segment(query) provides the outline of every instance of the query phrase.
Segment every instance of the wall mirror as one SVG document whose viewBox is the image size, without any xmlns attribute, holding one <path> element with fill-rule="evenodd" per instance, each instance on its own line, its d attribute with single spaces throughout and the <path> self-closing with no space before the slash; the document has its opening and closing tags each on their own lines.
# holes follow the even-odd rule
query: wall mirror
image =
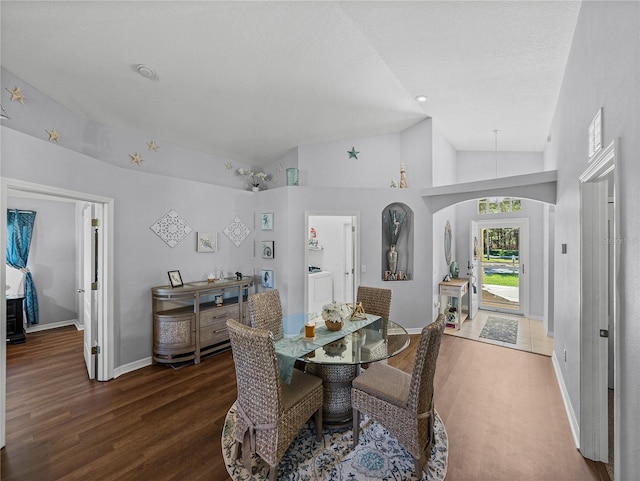
<svg viewBox="0 0 640 481">
<path fill-rule="evenodd" d="M 450 265 L 451 261 L 451 253 L 452 231 L 451 225 L 448 220 L 445 225 L 444 238 L 444 244 L 445 260 L 447 265 Z"/>
</svg>

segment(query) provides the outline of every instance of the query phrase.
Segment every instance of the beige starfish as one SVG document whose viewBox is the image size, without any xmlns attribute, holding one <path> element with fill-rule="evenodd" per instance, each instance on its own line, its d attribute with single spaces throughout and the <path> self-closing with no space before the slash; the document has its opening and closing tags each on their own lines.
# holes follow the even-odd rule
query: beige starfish
<svg viewBox="0 0 640 481">
<path fill-rule="evenodd" d="M 15 87 L 14 90 L 9 90 L 11 89 L 6 88 L 7 91 L 11 93 L 11 100 L 13 101 L 17 101 L 22 104 L 24 105 L 24 102 L 25 98 L 22 93 L 19 87 Z"/>
<path fill-rule="evenodd" d="M 141 165 L 141 163 L 143 160 L 141 156 L 138 152 L 133 153 L 135 154 L 129 154 L 132 163 L 136 163 L 137 165 Z"/>
<path fill-rule="evenodd" d="M 226 161 L 225 166 L 227 170 L 231 170 L 232 168 L 233 167 L 231 162 L 227 162 Z"/>
<path fill-rule="evenodd" d="M 158 148 L 157 143 L 156 145 L 155 141 L 151 140 L 151 141 L 147 143 L 149 152 L 150 151 L 157 152 Z"/>
<path fill-rule="evenodd" d="M 59 133 L 57 132 L 55 128 L 54 128 L 49 131 L 50 130 L 46 130 L 46 131 L 49 135 L 49 139 L 48 140 L 52 142 L 56 142 L 57 143 L 60 139 Z"/>
</svg>

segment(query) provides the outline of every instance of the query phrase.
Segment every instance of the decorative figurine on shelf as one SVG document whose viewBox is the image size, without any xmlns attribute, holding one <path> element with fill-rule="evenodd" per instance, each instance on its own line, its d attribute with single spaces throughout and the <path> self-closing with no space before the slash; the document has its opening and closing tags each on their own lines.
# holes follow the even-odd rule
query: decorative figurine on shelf
<svg viewBox="0 0 640 481">
<path fill-rule="evenodd" d="M 235 272 L 236 278 L 238 280 L 242 280 L 243 278 L 243 274 L 240 272 Z"/>
<path fill-rule="evenodd" d="M 406 177 L 406 171 L 405 164 L 401 162 L 400 173 L 400 183 L 399 187 L 402 188 L 406 188 L 408 187 Z"/>
<path fill-rule="evenodd" d="M 212 283 L 216 281 L 215 276 L 213 272 L 212 272 L 208 275 L 207 279 L 209 283 Z"/>
</svg>

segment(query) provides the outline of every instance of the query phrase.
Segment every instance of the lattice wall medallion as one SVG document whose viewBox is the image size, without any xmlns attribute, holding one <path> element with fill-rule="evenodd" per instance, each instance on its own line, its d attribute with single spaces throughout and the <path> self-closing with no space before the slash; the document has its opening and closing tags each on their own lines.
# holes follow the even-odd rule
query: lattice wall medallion
<svg viewBox="0 0 640 481">
<path fill-rule="evenodd" d="M 184 237 L 192 231 L 192 228 L 173 210 L 171 210 L 149 228 L 153 231 L 172 248 L 176 246 Z"/>
<path fill-rule="evenodd" d="M 223 232 L 236 247 L 239 247 L 242 243 L 248 236 L 252 231 L 244 224 L 240 218 L 236 216 L 229 225 L 226 226 L 223 230 Z"/>
</svg>

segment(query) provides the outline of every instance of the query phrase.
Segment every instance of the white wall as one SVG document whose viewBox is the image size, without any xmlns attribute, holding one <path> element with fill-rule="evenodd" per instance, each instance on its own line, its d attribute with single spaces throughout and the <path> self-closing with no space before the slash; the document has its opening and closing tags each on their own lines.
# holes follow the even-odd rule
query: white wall
<svg viewBox="0 0 640 481">
<path fill-rule="evenodd" d="M 71 202 L 58 202 L 46 200 L 7 197 L 7 209 L 32 210 L 36 212 L 33 234 L 29 254 L 28 263 L 37 293 L 40 325 L 68 321 L 75 321 L 77 317 L 77 296 L 75 281 L 76 232 L 75 221 L 75 204 Z"/>
<path fill-rule="evenodd" d="M 432 137 L 433 124 L 432 119 L 428 118 L 401 132 L 400 137 L 400 161 L 405 163 L 408 188 L 414 188 L 427 187 L 431 186 L 433 181 L 432 164 L 432 154 L 433 150 Z M 399 183 L 399 172 L 393 178 Z"/>
<path fill-rule="evenodd" d="M 431 186 L 447 185 L 459 182 L 456 167 L 457 152 L 450 143 L 439 128 L 436 121 L 432 121 L 432 143 L 433 147 L 432 164 L 432 172 L 433 180 Z"/>
<path fill-rule="evenodd" d="M 498 152 L 497 157 L 497 170 L 496 167 L 496 152 L 463 151 L 457 151 L 457 164 L 456 178 L 458 183 L 470 182 L 539 172 L 543 171 L 544 161 L 542 152 Z"/>
<path fill-rule="evenodd" d="M 640 331 L 637 320 L 640 309 L 640 235 L 640 169 L 637 164 L 640 153 L 640 88 L 640 2 L 583 2 L 550 131 L 551 141 L 545 152 L 545 168 L 558 170 L 558 196 L 555 213 L 554 278 L 555 349 L 572 407 L 580 420 L 580 324 L 578 303 L 580 299 L 580 243 L 579 176 L 587 166 L 587 128 L 599 108 L 603 109 L 603 144 L 608 145 L 614 138 L 619 138 L 619 203 L 616 207 L 621 239 L 615 239 L 620 252 L 621 265 L 618 280 L 620 312 L 617 352 L 619 357 L 616 392 L 620 402 L 616 404 L 621 420 L 616 432 L 621 441 L 615 444 L 620 456 L 615 460 L 616 480 L 636 479 L 640 469 L 640 433 L 636 422 L 640 417 Z M 567 254 L 560 254 L 561 243 L 567 243 Z M 565 347 L 567 351 L 567 362 L 562 361 Z"/>
<path fill-rule="evenodd" d="M 380 188 L 389 187 L 392 178 L 399 182 L 400 156 L 400 136 L 395 134 L 381 136 L 357 138 L 334 142 L 301 145 L 298 149 L 298 164 L 300 171 L 300 184 L 310 186 L 345 187 L 359 187 Z M 357 158 L 349 158 L 348 151 L 354 148 L 358 151 Z"/>
</svg>

